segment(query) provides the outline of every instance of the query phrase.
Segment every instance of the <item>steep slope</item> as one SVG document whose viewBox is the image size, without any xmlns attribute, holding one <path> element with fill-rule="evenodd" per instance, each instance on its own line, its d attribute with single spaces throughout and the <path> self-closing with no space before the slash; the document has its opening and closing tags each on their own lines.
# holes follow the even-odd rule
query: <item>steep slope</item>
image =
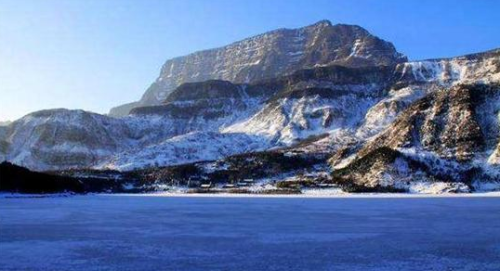
<svg viewBox="0 0 500 271">
<path fill-rule="evenodd" d="M 87 167 L 98 164 L 100 160 L 115 153 L 120 150 L 132 147 L 129 139 L 134 137 L 132 131 L 121 121 L 103 116 L 82 111 L 75 111 L 60 109 L 54 110 L 39 111 L 26 116 L 8 126 L 0 140 L 5 151 L 5 159 L 14 163 L 36 169 L 52 169 L 74 167 Z"/>
<path fill-rule="evenodd" d="M 396 77 L 398 81 L 397 86 L 401 88 L 407 85 L 423 85 L 429 83 L 438 83 L 444 86 L 450 86 L 456 83 L 469 83 L 479 82 L 483 83 L 498 82 L 500 79 L 500 49 L 495 49 L 490 51 L 451 58 L 441 59 L 437 59 L 400 63 L 396 69 Z"/>
<path fill-rule="evenodd" d="M 425 170 L 418 168 L 407 174 L 406 178 L 416 178 L 418 172 L 427 172 L 420 180 L 433 183 L 436 179 L 449 182 L 466 184 L 478 189 L 486 182 L 500 182 L 500 167 L 497 161 L 497 148 L 499 141 L 499 132 L 498 113 L 500 109 L 500 84 L 476 85 L 458 85 L 432 93 L 414 103 L 399 116 L 388 128 L 365 144 L 355 155 L 355 160 L 339 171 L 343 172 L 348 167 L 352 173 L 355 164 L 381 149 L 397 150 L 400 156 L 404 154 L 406 160 L 417 161 Z M 383 185 L 381 176 L 395 176 L 387 173 L 391 167 L 390 163 L 373 159 L 372 164 L 379 164 L 376 168 L 370 168 L 368 175 L 362 171 L 355 172 L 349 175 L 358 174 L 356 183 L 371 186 L 375 184 Z M 400 174 L 396 179 L 403 180 Z M 340 161 L 331 161 L 336 165 Z"/>
<path fill-rule="evenodd" d="M 500 82 L 500 48 L 486 52 L 467 55 L 454 58 L 417 61 L 398 64 L 395 69 L 392 85 L 389 90 L 387 96 L 370 109 L 366 115 L 364 123 L 357 131 L 357 136 L 365 138 L 376 134 L 381 131 L 394 121 L 397 116 L 411 104 L 429 94 L 459 84 L 467 84 L 482 83 L 487 84 Z"/>
<path fill-rule="evenodd" d="M 341 169 L 336 170 L 332 173 L 333 177 L 332 182 L 341 186 L 344 190 L 354 192 L 415 192 L 432 193 L 455 192 L 470 192 L 469 185 L 458 180 L 448 179 L 446 175 L 442 175 L 427 164 L 417 160 L 391 148 L 381 147 L 370 152 Z"/>
<path fill-rule="evenodd" d="M 406 110 L 382 133 L 360 151 L 360 156 L 380 146 L 385 146 L 393 148 L 414 147 L 433 152 L 444 158 L 455 158 L 459 160 L 471 160 L 473 156 L 484 152 L 486 144 L 496 146 L 498 138 L 498 121 L 491 117 L 500 110 L 500 104 L 496 103 L 500 90 L 499 85 L 458 85 L 449 89 L 445 89 L 431 94 L 413 104 Z"/>
<path fill-rule="evenodd" d="M 259 112 L 249 119 L 226 128 L 223 132 L 236 132 L 259 135 L 269 138 L 274 142 L 289 144 L 301 139 L 331 131 L 351 130 L 358 126 L 369 108 L 383 97 L 385 88 L 390 84 L 393 68 L 384 66 L 376 67 L 350 68 L 339 66 L 321 68 L 299 71 L 290 76 L 285 77 L 287 82 L 284 87 L 268 100 Z"/>
<path fill-rule="evenodd" d="M 170 165 L 176 165 L 190 163 L 199 161 L 216 160 L 232 155 L 249 152 L 265 150 L 272 146 L 268 141 L 257 137 L 241 133 L 195 132 L 169 138 L 159 144 L 155 144 L 142 148 L 117 154 L 97 167 L 103 169 L 114 169 L 124 171 L 145 168 L 152 168 Z"/>
<path fill-rule="evenodd" d="M 289 74 L 295 71 L 320 66 L 339 65 L 351 67 L 374 66 L 379 65 L 390 66 L 404 61 L 407 59 L 397 52 L 392 44 L 377 38 L 361 27 L 341 24 L 333 25 L 327 21 L 321 21 L 315 24 L 297 29 L 282 29 L 269 32 L 237 42 L 221 48 L 197 52 L 189 55 L 168 60 L 162 67 L 159 78 L 151 85 L 138 103 L 133 103 L 121 106 L 111 110 L 110 115 L 123 115 L 135 107 L 157 105 L 164 101 L 172 90 L 184 83 L 204 81 L 212 79 L 226 80 L 236 83 L 248 83 Z"/>
</svg>

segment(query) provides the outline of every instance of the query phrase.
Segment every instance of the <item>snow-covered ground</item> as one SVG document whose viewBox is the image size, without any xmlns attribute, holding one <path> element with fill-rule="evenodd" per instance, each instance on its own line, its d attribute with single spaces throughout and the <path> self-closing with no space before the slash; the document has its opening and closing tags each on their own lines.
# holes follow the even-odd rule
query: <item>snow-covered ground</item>
<svg viewBox="0 0 500 271">
<path fill-rule="evenodd" d="M 33 198 L 7 196 L 0 197 L 0 270 L 7 270 L 500 270 L 500 197 L 444 197 L 440 196 L 428 197 L 416 196 L 384 198 L 372 195 L 368 198 L 308 198 L 290 197 L 286 198 L 210 197 L 167 197 L 161 196 L 99 195 Z"/>
</svg>

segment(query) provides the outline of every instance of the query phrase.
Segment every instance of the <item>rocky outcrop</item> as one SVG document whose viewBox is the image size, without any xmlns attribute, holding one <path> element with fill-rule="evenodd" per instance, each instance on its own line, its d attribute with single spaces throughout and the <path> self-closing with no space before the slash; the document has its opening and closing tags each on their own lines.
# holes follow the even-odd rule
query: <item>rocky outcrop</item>
<svg viewBox="0 0 500 271">
<path fill-rule="evenodd" d="M 420 190 L 425 182 L 427 189 L 439 182 L 438 188 L 462 187 L 467 186 L 469 190 L 479 189 L 477 184 L 492 182 L 496 183 L 500 181 L 500 168 L 491 157 L 495 155 L 499 140 L 498 121 L 500 86 L 496 84 L 477 84 L 473 85 L 458 85 L 432 93 L 414 103 L 401 113 L 393 123 L 381 133 L 364 144 L 362 148 L 353 155 L 353 161 L 333 171 L 338 181 L 373 187 L 377 185 L 409 188 L 416 183 L 420 183 Z M 332 159 L 332 163 L 338 163 Z"/>
<path fill-rule="evenodd" d="M 370 152 L 357 159 L 344 168 L 333 171 L 332 176 L 332 182 L 341 186 L 344 190 L 354 192 L 419 192 L 432 193 L 455 192 L 467 192 L 471 191 L 470 183 L 466 179 L 470 174 L 463 172 L 447 175 L 435 170 L 427 164 L 417 160 L 391 148 L 381 147 Z M 459 179 L 453 179 L 456 175 Z"/>
<path fill-rule="evenodd" d="M 382 133 L 360 150 L 359 155 L 363 155 L 377 148 L 384 146 L 394 149 L 401 148 L 418 148 L 435 153 L 444 159 L 453 158 L 460 160 L 471 160 L 476 154 L 484 152 L 487 140 L 495 142 L 498 138 L 498 133 L 492 134 L 495 124 L 483 119 L 488 116 L 481 110 L 492 100 L 496 100 L 500 89 L 498 85 L 459 85 L 449 89 L 445 89 L 431 94 L 413 104 L 406 110 Z M 500 108 L 500 104 L 495 107 Z"/>
</svg>

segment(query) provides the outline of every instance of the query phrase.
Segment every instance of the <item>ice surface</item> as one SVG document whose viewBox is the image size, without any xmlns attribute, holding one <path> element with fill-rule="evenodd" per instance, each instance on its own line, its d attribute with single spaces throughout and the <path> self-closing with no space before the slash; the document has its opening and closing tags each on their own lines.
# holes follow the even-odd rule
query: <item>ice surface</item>
<svg viewBox="0 0 500 271">
<path fill-rule="evenodd" d="M 500 270 L 500 197 L 422 198 L 253 198 L 112 196 L 100 195 L 48 198 L 0 198 L 0 270 L 9 270 Z"/>
</svg>

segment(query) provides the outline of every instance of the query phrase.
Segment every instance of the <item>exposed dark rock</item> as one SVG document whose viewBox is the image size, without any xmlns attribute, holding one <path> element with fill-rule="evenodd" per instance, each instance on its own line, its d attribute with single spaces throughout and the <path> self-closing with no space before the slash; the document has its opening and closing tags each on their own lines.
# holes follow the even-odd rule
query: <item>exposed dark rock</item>
<svg viewBox="0 0 500 271">
<path fill-rule="evenodd" d="M 478 152 L 482 152 L 486 140 L 481 128 L 476 110 L 480 103 L 486 101 L 484 95 L 496 95 L 496 91 L 499 90 L 498 86 L 472 85 L 459 85 L 448 90 L 444 90 L 433 93 L 415 103 L 401 114 L 388 129 L 375 139 L 367 143 L 360 151 L 359 156 L 365 155 L 372 150 L 385 146 L 393 149 L 414 147 L 433 152 L 444 158 L 463 160 L 469 160 Z"/>
<path fill-rule="evenodd" d="M 113 187 L 117 185 L 106 180 L 92 180 L 86 179 L 83 181 L 76 178 L 55 175 L 31 171 L 25 168 L 14 165 L 10 163 L 5 162 L 0 164 L 0 192 L 23 193 L 55 193 L 70 192 L 79 193 L 103 191 L 114 188 Z"/>
<path fill-rule="evenodd" d="M 344 168 L 334 170 L 332 174 L 332 183 L 338 184 L 345 190 L 355 192 L 396 192 L 407 191 L 412 183 L 423 182 L 427 183 L 440 182 L 458 182 L 470 184 L 471 180 L 470 172 L 445 172 L 436 170 L 430 165 L 414 159 L 403 154 L 398 151 L 385 147 L 381 147 L 357 159 Z"/>
</svg>

